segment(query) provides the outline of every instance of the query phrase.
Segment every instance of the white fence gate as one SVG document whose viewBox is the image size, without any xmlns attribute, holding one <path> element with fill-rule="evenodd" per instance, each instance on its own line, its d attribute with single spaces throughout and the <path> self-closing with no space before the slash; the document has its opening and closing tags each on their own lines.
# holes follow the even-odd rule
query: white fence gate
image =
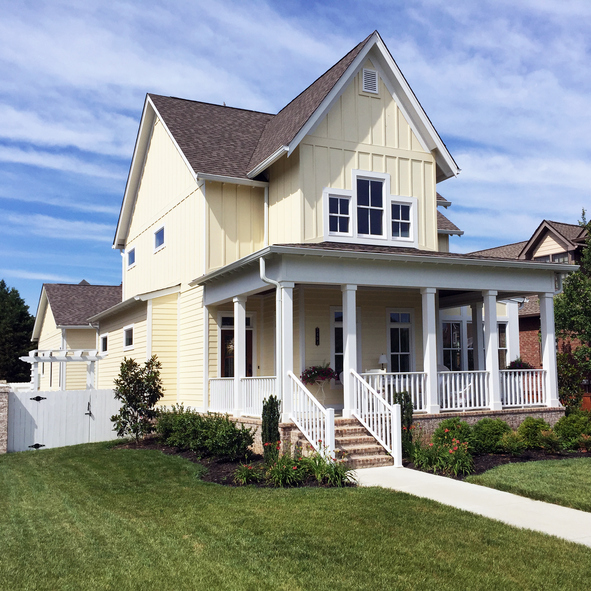
<svg viewBox="0 0 591 591">
<path fill-rule="evenodd" d="M 119 411 L 121 403 L 115 399 L 112 390 L 81 390 L 83 391 L 9 392 L 8 417 L 8 453 L 43 448 L 52 448 L 115 439 L 116 435 L 110 418 Z"/>
</svg>

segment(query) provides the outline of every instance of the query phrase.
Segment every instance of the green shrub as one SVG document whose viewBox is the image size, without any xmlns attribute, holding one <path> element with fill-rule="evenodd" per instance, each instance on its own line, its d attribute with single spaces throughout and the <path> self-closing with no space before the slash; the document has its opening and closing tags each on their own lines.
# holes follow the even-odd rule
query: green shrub
<svg viewBox="0 0 591 591">
<path fill-rule="evenodd" d="M 541 447 L 541 432 L 549 430 L 550 428 L 549 424 L 541 418 L 527 417 L 519 426 L 517 430 L 518 434 L 522 437 L 524 443 L 527 449 L 535 449 Z"/>
<path fill-rule="evenodd" d="M 591 450 L 591 437 L 590 435 L 582 434 L 577 442 L 577 447 L 582 451 L 586 452 L 590 452 Z"/>
<path fill-rule="evenodd" d="M 241 464 L 234 473 L 234 483 L 240 485 L 245 485 L 257 483 L 264 479 L 264 471 L 259 467 L 248 464 Z"/>
<path fill-rule="evenodd" d="M 589 413 L 582 411 L 577 411 L 563 417 L 558 421 L 554 427 L 554 431 L 560 439 L 565 449 L 576 449 L 582 434 L 591 435 L 591 417 Z"/>
<path fill-rule="evenodd" d="M 470 446 L 471 432 L 471 427 L 467 422 L 453 416 L 452 418 L 444 419 L 433 433 L 432 441 L 435 443 L 440 443 L 446 445 L 450 445 L 453 439 L 457 439 L 463 443 L 467 441 Z"/>
<path fill-rule="evenodd" d="M 434 442 L 424 445 L 417 441 L 414 445 L 413 456 L 413 462 L 419 470 L 437 472 L 456 476 L 461 475 L 465 476 L 471 474 L 473 470 L 473 460 L 468 448 L 468 443 L 452 438 L 449 444 L 438 442 Z"/>
<path fill-rule="evenodd" d="M 557 453 L 562 449 L 562 445 L 560 440 L 555 432 L 551 430 L 543 430 L 540 435 L 540 447 L 548 453 Z"/>
<path fill-rule="evenodd" d="M 189 408 L 184 408 L 183 404 L 178 404 L 168 409 L 161 409 L 156 424 L 156 431 L 164 443 L 167 445 L 181 449 L 190 449 L 196 451 L 203 451 L 207 449 L 205 443 L 206 439 L 205 416 Z"/>
<path fill-rule="evenodd" d="M 267 467 L 266 474 L 266 479 L 268 483 L 275 487 L 296 486 L 304 480 L 307 474 L 307 470 L 302 464 L 301 460 L 291 457 L 291 454 L 286 453 L 279 456 L 276 462 Z"/>
<path fill-rule="evenodd" d="M 514 431 L 509 431 L 502 436 L 500 443 L 501 449 L 505 452 L 515 456 L 520 455 L 527 448 L 522 436 L 518 432 Z"/>
<path fill-rule="evenodd" d="M 271 395 L 263 401 L 262 415 L 261 436 L 263 446 L 265 463 L 269 464 L 277 461 L 280 436 L 279 428 L 280 410 L 280 403 L 276 396 Z"/>
<path fill-rule="evenodd" d="M 483 418 L 476 423 L 472 428 L 471 439 L 470 441 L 473 452 L 479 454 L 496 453 L 502 449 L 500 443 L 504 434 L 511 431 L 511 427 L 504 421 L 500 419 Z"/>
<path fill-rule="evenodd" d="M 306 457 L 300 458 L 300 464 L 305 471 L 311 476 L 315 478 L 319 484 L 332 487 L 342 487 L 355 481 L 352 470 L 347 465 L 344 459 L 333 459 L 329 457 L 325 450 L 317 451 Z"/>
<path fill-rule="evenodd" d="M 210 454 L 219 457 L 234 460 L 248 456 L 250 446 L 254 443 L 254 429 L 245 427 L 242 423 L 239 427 L 225 415 L 207 414 L 205 422 L 207 433 L 207 438 L 205 442 L 205 447 Z"/>
</svg>

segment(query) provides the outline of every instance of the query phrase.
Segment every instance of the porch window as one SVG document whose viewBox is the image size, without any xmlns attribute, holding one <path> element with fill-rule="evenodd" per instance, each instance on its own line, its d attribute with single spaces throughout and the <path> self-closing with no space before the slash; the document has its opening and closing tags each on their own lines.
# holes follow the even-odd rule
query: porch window
<svg viewBox="0 0 591 591">
<path fill-rule="evenodd" d="M 443 363 L 450 371 L 462 371 L 462 366 L 461 360 L 462 354 L 461 325 L 460 322 L 443 322 Z"/>
<path fill-rule="evenodd" d="M 474 371 L 475 369 L 474 343 L 474 339 L 473 326 L 472 322 L 466 322 L 467 334 L 467 351 L 468 367 L 468 371 Z M 485 353 L 484 341 L 482 344 L 483 358 Z M 484 324 L 483 326 L 483 335 L 484 333 Z"/>
<path fill-rule="evenodd" d="M 410 311 L 389 311 L 389 349 L 390 371 L 395 373 L 411 371 L 411 360 L 412 350 L 411 343 L 412 317 Z"/>
<path fill-rule="evenodd" d="M 338 376 L 343 372 L 344 362 L 343 329 L 343 314 L 341 310 L 333 311 L 333 319 L 334 323 L 333 327 L 334 341 L 333 364 L 334 369 Z"/>
<path fill-rule="evenodd" d="M 380 180 L 374 180 L 359 178 L 357 180 L 357 230 L 359 235 L 378 236 L 383 236 L 383 224 L 384 210 L 383 203 L 384 199 L 383 194 L 383 187 L 384 183 Z"/>
<path fill-rule="evenodd" d="M 350 221 L 350 197 L 343 196 L 329 195 L 329 229 L 330 233 L 347 234 L 351 234 L 350 229 L 351 225 Z"/>
<path fill-rule="evenodd" d="M 218 348 L 219 368 L 219 377 L 234 377 L 234 319 L 233 314 L 225 313 L 220 319 L 219 323 L 220 329 L 220 335 Z M 252 315 L 246 315 L 246 377 L 253 377 L 253 338 Z"/>
<path fill-rule="evenodd" d="M 505 369 L 507 366 L 507 355 L 508 351 L 507 342 L 507 324 L 503 323 L 498 323 L 498 347 L 499 369 Z"/>
</svg>

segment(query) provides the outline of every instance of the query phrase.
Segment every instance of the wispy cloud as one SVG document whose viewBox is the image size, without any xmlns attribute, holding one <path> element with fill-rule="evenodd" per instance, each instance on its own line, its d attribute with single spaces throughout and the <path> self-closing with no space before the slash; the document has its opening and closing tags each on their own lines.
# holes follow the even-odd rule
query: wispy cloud
<svg viewBox="0 0 591 591">
<path fill-rule="evenodd" d="M 75 282 L 76 278 L 66 275 L 38 272 L 32 272 L 19 269 L 0 268 L 0 275 L 4 278 L 11 278 L 31 280 L 36 280 L 46 282 L 61 282 L 68 283 Z"/>
</svg>

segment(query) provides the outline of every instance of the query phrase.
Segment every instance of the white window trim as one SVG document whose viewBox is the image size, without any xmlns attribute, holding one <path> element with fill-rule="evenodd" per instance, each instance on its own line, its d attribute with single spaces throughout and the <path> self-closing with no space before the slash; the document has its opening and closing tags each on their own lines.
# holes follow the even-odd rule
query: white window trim
<svg viewBox="0 0 591 591">
<path fill-rule="evenodd" d="M 136 251 L 135 247 L 132 248 L 128 250 L 130 251 L 126 251 L 127 263 L 127 269 L 129 270 L 135 267 L 136 266 L 136 262 L 135 251 Z M 130 252 L 134 252 L 134 262 L 131 264 L 129 264 L 129 254 Z"/>
<path fill-rule="evenodd" d="M 222 330 L 234 330 L 234 327 L 222 327 L 222 317 L 234 317 L 234 311 L 223 311 L 218 312 L 217 321 L 217 377 L 221 376 L 221 342 L 222 344 L 221 334 Z M 258 348 L 257 343 L 256 318 L 256 312 L 247 312 L 245 317 L 250 319 L 250 325 L 245 328 L 253 332 L 252 358 L 253 370 L 253 377 L 257 377 L 259 374 L 257 351 Z"/>
<path fill-rule="evenodd" d="M 415 347 L 415 326 L 414 309 L 410 308 L 386 308 L 386 319 L 387 369 L 388 373 L 392 373 L 391 360 L 392 350 L 391 343 L 390 328 L 397 325 L 410 328 L 410 338 L 409 342 L 410 354 L 409 372 L 416 372 Z M 392 323 L 390 320 L 390 313 L 405 313 L 410 315 L 410 323 Z"/>
<path fill-rule="evenodd" d="M 109 345 L 109 333 L 104 333 L 99 335 L 99 346 L 98 348 L 101 355 L 108 355 Z M 107 349 L 105 350 L 102 349 L 102 342 L 103 338 L 107 338 Z"/>
<path fill-rule="evenodd" d="M 153 237 L 154 251 L 152 252 L 156 253 L 160 251 L 164 248 L 166 247 L 166 225 L 164 224 L 160 226 L 153 232 Z M 164 240 L 162 244 L 156 248 L 155 244 L 156 238 L 156 234 L 161 231 L 163 231 Z"/>
<path fill-rule="evenodd" d="M 372 172 L 353 169 L 351 173 L 352 190 L 338 189 L 327 187 L 323 190 L 323 218 L 324 240 L 334 242 L 352 242 L 360 244 L 389 246 L 413 247 L 418 249 L 418 199 L 414 197 L 391 194 L 391 178 L 390 174 Z M 357 225 L 357 178 L 369 180 L 381 180 L 384 185 L 384 194 L 383 207 L 384 211 L 383 224 L 383 234 L 379 236 L 363 235 L 358 234 Z M 346 197 L 350 199 L 350 216 L 349 233 L 330 232 L 329 219 L 329 196 L 340 197 Z M 392 203 L 406 205 L 410 205 L 410 234 L 409 238 L 392 237 L 391 231 L 392 225 Z"/>
<path fill-rule="evenodd" d="M 135 337 L 134 324 L 132 324 L 123 327 L 123 351 L 126 351 L 133 350 L 135 345 Z M 125 345 L 126 337 L 126 331 L 128 330 L 131 329 L 132 331 L 132 345 L 128 346 Z"/>
</svg>

